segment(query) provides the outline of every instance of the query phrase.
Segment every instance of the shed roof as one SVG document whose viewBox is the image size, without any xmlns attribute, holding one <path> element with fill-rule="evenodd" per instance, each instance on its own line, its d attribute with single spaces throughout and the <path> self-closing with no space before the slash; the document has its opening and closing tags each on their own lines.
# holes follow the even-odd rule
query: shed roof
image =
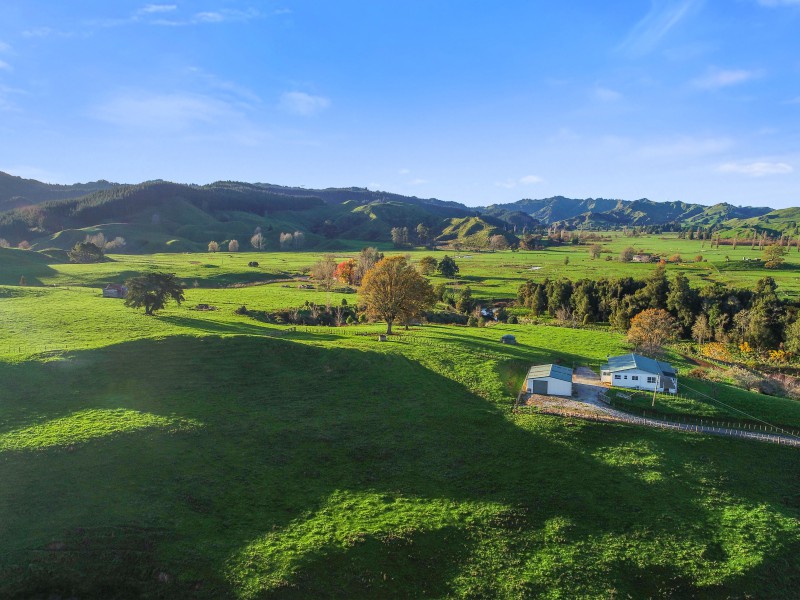
<svg viewBox="0 0 800 600">
<path fill-rule="evenodd" d="M 547 378 L 548 377 L 558 379 L 565 381 L 572 382 L 572 374 L 573 372 L 571 368 L 553 364 L 547 364 L 543 365 L 535 365 L 530 368 L 527 375 L 527 379 Z"/>
<path fill-rule="evenodd" d="M 608 358 L 608 364 L 602 366 L 602 370 L 614 372 L 632 369 L 636 369 L 655 374 L 673 377 L 676 375 L 675 369 L 668 363 L 660 361 L 632 353 Z"/>
</svg>

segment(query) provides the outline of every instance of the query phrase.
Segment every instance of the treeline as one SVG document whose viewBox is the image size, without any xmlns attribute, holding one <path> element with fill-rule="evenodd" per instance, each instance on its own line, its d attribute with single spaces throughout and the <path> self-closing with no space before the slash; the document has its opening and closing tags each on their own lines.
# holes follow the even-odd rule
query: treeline
<svg viewBox="0 0 800 600">
<path fill-rule="evenodd" d="M 680 327 L 681 337 L 702 342 L 711 341 L 747 343 L 756 350 L 776 348 L 785 342 L 792 351 L 800 350 L 800 324 L 797 315 L 800 304 L 777 296 L 777 282 L 771 277 L 765 277 L 758 281 L 754 290 L 731 288 L 720 283 L 713 283 L 697 289 L 690 287 L 688 278 L 679 272 L 671 280 L 667 278 L 664 265 L 658 265 L 648 279 L 638 280 L 630 277 L 593 280 L 547 279 L 539 283 L 529 281 L 519 287 L 517 300 L 536 316 L 547 314 L 562 321 L 583 324 L 607 322 L 620 331 L 627 331 L 634 316 L 647 309 L 664 309 L 672 315 Z"/>
</svg>

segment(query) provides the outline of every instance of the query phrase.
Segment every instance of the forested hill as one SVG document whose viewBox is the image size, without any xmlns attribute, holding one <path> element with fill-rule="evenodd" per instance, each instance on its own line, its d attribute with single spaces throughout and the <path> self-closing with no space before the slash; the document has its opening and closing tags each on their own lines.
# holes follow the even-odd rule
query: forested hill
<svg viewBox="0 0 800 600">
<path fill-rule="evenodd" d="M 110 189 L 119 185 L 103 180 L 86 183 L 79 183 L 68 185 L 62 185 L 50 184 L 31 179 L 25 179 L 0 171 L 0 211 L 6 211 L 16 208 L 48 201 L 73 198 L 86 195 L 97 191 Z"/>
<path fill-rule="evenodd" d="M 499 234 L 512 246 L 522 235 L 549 227 L 611 229 L 629 226 L 716 227 L 736 235 L 738 230 L 797 225 L 794 216 L 767 208 L 739 207 L 724 203 L 710 206 L 680 202 L 655 202 L 644 198 L 633 201 L 601 198 L 573 199 L 561 196 L 476 207 L 434 198 L 421 198 L 355 187 L 315 189 L 270 184 L 223 181 L 202 185 L 172 183 L 160 180 L 131 185 L 103 181 L 70 185 L 53 185 L 0 173 L 0 241 L 4 244 L 66 249 L 90 235 L 101 233 L 108 239 L 125 238 L 125 252 L 197 251 L 206 248 L 210 241 L 249 240 L 257 229 L 263 233 L 265 248 L 279 248 L 281 234 L 301 232 L 307 248 L 334 247 L 338 240 L 359 240 L 367 242 L 391 242 L 393 230 L 406 230 L 408 243 L 423 243 L 416 231 L 421 225 L 427 243 L 444 243 L 480 246 Z"/>
<path fill-rule="evenodd" d="M 200 186 L 153 181 L 136 185 L 117 185 L 76 198 L 41 202 L 0 213 L 0 238 L 11 245 L 30 244 L 34 249 L 55 248 L 67 249 L 87 236 L 101 233 L 108 239 L 125 238 L 125 252 L 195 251 L 205 249 L 211 241 L 224 242 L 235 239 L 246 244 L 257 231 L 261 232 L 265 249 L 278 248 L 282 234 L 302 233 L 305 246 L 317 248 L 334 245 L 341 239 L 389 242 L 392 238 L 392 229 L 405 229 L 409 242 L 418 242 L 417 227 L 427 228 L 428 243 L 454 224 L 454 220 L 478 219 L 463 231 L 465 237 L 487 239 L 493 235 L 509 235 L 508 243 L 516 239 L 505 231 L 514 227 L 495 216 L 479 217 L 477 211 L 457 203 L 370 191 L 362 188 L 331 188 L 318 190 L 226 181 Z"/>
<path fill-rule="evenodd" d="M 710 206 L 680 202 L 657 202 L 644 198 L 634 201 L 598 198 L 575 199 L 558 196 L 544 199 L 524 199 L 508 204 L 492 205 L 483 210 L 494 211 L 501 209 L 507 211 L 520 211 L 545 224 L 554 224 L 569 227 L 607 227 L 675 224 L 683 226 L 692 225 L 721 225 L 727 220 L 757 218 L 773 210 L 767 207 L 739 207 L 725 203 Z"/>
</svg>

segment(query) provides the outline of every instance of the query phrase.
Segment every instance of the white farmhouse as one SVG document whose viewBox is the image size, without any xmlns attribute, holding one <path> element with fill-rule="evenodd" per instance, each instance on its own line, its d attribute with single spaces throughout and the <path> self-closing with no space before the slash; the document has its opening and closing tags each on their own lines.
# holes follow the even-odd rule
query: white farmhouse
<svg viewBox="0 0 800 600">
<path fill-rule="evenodd" d="M 536 365 L 531 367 L 527 375 L 526 382 L 526 389 L 528 393 L 548 395 L 572 396 L 572 369 L 558 365 L 550 364 L 545 365 Z"/>
<path fill-rule="evenodd" d="M 601 381 L 617 387 L 622 387 L 672 393 L 677 393 L 677 374 L 674 368 L 667 363 L 659 361 L 636 354 L 627 354 L 608 358 L 608 364 L 601 366 Z"/>
</svg>

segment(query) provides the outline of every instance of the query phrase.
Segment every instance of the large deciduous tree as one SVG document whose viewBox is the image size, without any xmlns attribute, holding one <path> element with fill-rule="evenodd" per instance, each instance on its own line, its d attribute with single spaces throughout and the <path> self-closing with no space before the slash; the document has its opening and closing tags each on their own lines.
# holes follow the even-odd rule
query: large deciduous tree
<svg viewBox="0 0 800 600">
<path fill-rule="evenodd" d="M 175 274 L 156 272 L 128 279 L 125 284 L 128 288 L 128 294 L 125 302 L 126 306 L 138 309 L 144 307 L 146 315 L 153 315 L 155 311 L 163 309 L 168 301 L 172 300 L 180 305 L 184 299 L 184 292 Z"/>
<path fill-rule="evenodd" d="M 762 257 L 765 268 L 777 269 L 784 261 L 784 255 L 786 251 L 782 244 L 777 243 L 768 246 L 764 249 Z"/>
<path fill-rule="evenodd" d="M 360 295 L 367 308 L 367 312 L 370 317 L 387 321 L 387 334 L 392 334 L 392 324 L 397 320 L 407 323 L 419 315 L 426 309 L 434 305 L 436 300 L 433 288 L 428 281 L 409 265 L 404 257 L 395 256 L 382 259 L 366 274 L 362 282 Z"/>
<path fill-rule="evenodd" d="M 677 338 L 679 327 L 674 318 L 665 310 L 650 308 L 642 311 L 632 319 L 628 333 L 628 341 L 643 352 L 652 354 L 660 352 L 664 344 Z"/>
</svg>

